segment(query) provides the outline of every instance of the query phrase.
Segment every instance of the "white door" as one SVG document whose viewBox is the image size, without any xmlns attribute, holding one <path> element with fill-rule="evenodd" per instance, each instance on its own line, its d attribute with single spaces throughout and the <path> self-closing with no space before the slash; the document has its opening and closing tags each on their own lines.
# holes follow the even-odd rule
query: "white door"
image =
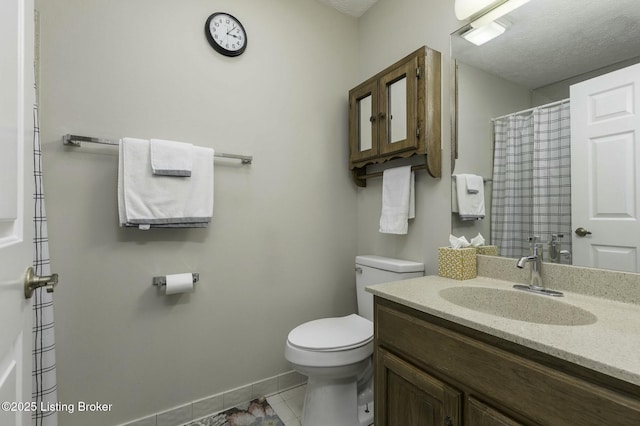
<svg viewBox="0 0 640 426">
<path fill-rule="evenodd" d="M 571 87 L 571 130 L 572 191 L 573 265 L 634 272 L 640 272 L 640 146 L 638 139 L 640 132 L 640 63 L 575 85 Z M 577 229 L 583 227 L 584 233 Z"/>
<path fill-rule="evenodd" d="M 33 71 L 34 30 L 33 17 L 33 0 L 1 0 L 0 5 L 0 404 L 0 425 L 15 425 L 26 426 L 31 424 L 30 406 L 31 396 L 31 299 L 25 299 L 23 286 L 25 271 L 32 263 L 32 210 L 33 179 L 32 164 L 34 82 Z"/>
</svg>

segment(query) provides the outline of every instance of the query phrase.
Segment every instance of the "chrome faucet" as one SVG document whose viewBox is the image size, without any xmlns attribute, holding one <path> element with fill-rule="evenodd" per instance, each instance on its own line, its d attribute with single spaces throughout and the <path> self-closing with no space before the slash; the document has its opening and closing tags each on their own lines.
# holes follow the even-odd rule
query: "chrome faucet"
<svg viewBox="0 0 640 426">
<path fill-rule="evenodd" d="M 539 242 L 539 236 L 529 237 L 529 241 L 531 246 L 531 255 L 522 257 L 518 261 L 516 266 L 521 269 L 528 263 L 531 263 L 531 277 L 529 285 L 513 285 L 515 289 L 523 290 L 536 293 L 558 297 L 564 294 L 560 292 L 546 289 L 543 285 L 541 276 L 543 256 L 543 244 Z"/>
<path fill-rule="evenodd" d="M 552 234 L 551 239 L 548 244 L 548 252 L 550 261 L 556 263 L 560 263 L 561 239 L 563 238 L 563 234 Z"/>
<path fill-rule="evenodd" d="M 572 262 L 571 253 L 567 250 L 562 250 L 561 247 L 562 242 L 563 234 L 551 234 L 551 238 L 548 244 L 549 261 L 555 263 L 562 263 L 562 257 L 565 257 L 569 259 L 569 264 L 573 263 Z"/>
</svg>

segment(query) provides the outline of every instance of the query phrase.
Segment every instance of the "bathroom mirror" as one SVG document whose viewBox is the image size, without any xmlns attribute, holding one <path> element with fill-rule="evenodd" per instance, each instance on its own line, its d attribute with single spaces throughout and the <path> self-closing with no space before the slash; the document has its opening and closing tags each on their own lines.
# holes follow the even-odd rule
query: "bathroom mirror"
<svg viewBox="0 0 640 426">
<path fill-rule="evenodd" d="M 544 105 L 562 105 L 564 99 L 568 99 L 570 85 L 640 62 L 640 8 L 635 0 L 596 1 L 592 0 L 532 0 L 498 20 L 506 29 L 503 34 L 477 47 L 462 37 L 471 28 L 468 24 L 451 35 L 452 91 L 452 152 L 452 174 L 472 173 L 485 177 L 485 219 L 478 221 L 461 221 L 456 213 L 452 215 L 452 234 L 471 238 L 479 232 L 491 244 L 491 201 L 494 152 L 493 120 Z M 528 254 L 529 228 L 522 231 L 514 231 L 514 238 L 521 242 L 520 250 L 507 254 L 512 257 Z M 572 239 L 576 237 L 571 223 L 565 223 L 561 248 L 570 251 Z M 542 221 L 544 216 L 556 217 L 564 207 L 541 214 L 532 214 L 527 220 L 532 223 Z M 552 233 L 558 233 L 552 225 L 542 235 L 545 246 L 545 261 L 549 261 L 548 244 Z M 559 259 L 559 263 L 572 263 L 568 256 Z M 553 174 L 558 168 L 554 165 L 546 171 Z M 452 201 L 456 194 L 452 188 Z"/>
</svg>

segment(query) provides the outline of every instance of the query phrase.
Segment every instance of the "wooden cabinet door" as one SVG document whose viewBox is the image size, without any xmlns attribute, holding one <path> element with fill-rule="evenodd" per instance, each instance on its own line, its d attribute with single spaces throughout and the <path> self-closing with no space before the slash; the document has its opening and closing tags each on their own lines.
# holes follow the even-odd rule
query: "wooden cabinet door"
<svg viewBox="0 0 640 426">
<path fill-rule="evenodd" d="M 379 154 L 378 141 L 378 129 L 379 125 L 378 120 L 378 88 L 375 80 L 366 82 L 351 90 L 349 94 L 349 122 L 350 162 L 365 160 L 375 157 Z"/>
<path fill-rule="evenodd" d="M 461 426 L 460 417 L 461 393 L 407 362 L 382 349 L 378 348 L 376 352 L 376 371 L 375 394 L 376 426 Z"/>
<path fill-rule="evenodd" d="M 411 60 L 402 64 L 380 77 L 379 84 L 379 92 L 378 137 L 381 154 L 389 154 L 418 148 L 419 139 L 417 135 L 418 109 L 418 79 L 417 75 L 418 63 L 418 57 L 414 56 Z"/>
<path fill-rule="evenodd" d="M 479 401 L 472 397 L 468 397 L 467 411 L 465 416 L 466 420 L 466 424 L 476 426 L 523 426 L 523 424 L 515 421 L 493 408 Z"/>
</svg>

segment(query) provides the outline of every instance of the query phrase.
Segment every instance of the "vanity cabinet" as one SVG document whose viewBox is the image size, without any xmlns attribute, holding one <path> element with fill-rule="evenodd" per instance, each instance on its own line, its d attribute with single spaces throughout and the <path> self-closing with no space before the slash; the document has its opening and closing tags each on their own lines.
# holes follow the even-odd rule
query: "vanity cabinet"
<svg viewBox="0 0 640 426">
<path fill-rule="evenodd" d="M 418 155 L 425 155 L 425 168 L 434 177 L 441 177 L 441 53 L 424 46 L 349 91 L 349 143 L 350 153 L 349 166 L 357 186 L 366 186 L 366 168 L 368 164 L 381 163 L 396 158 L 402 158 Z"/>
<path fill-rule="evenodd" d="M 376 296 L 374 321 L 375 325 L 375 426 L 445 425 L 449 426 L 582 425 L 640 425 L 640 387 L 501 339 Z"/>
<path fill-rule="evenodd" d="M 402 359 L 380 348 L 375 360 L 379 366 L 380 383 L 376 382 L 376 386 L 381 386 L 380 392 L 387 396 L 384 403 L 376 414 L 375 425 L 379 424 L 377 419 L 379 414 L 387 421 L 383 424 L 395 425 L 453 426 L 460 424 L 459 419 L 462 396 L 460 392 Z"/>
</svg>

